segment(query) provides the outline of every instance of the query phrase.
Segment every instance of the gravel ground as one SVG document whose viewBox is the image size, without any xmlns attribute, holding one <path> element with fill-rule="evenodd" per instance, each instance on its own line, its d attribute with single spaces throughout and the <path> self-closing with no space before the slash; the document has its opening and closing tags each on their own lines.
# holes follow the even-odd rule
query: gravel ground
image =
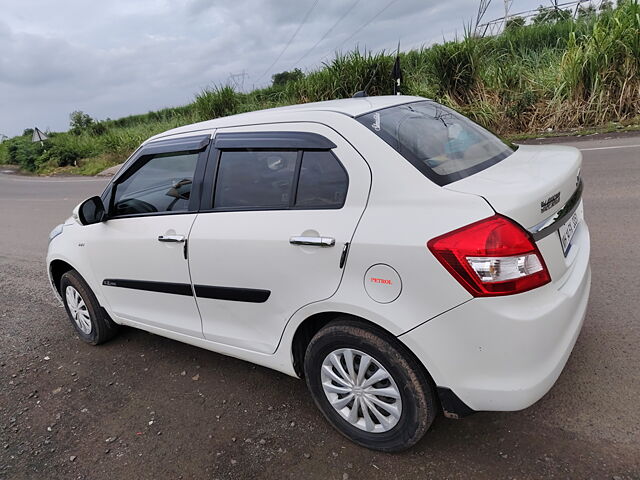
<svg viewBox="0 0 640 480">
<path fill-rule="evenodd" d="M 101 189 L 105 181 L 24 179 L 0 174 L 0 224 L 5 225 L 5 235 L 0 237 L 0 479 L 231 478 L 413 479 L 418 478 L 548 478 L 640 480 L 640 298 L 637 272 L 640 267 L 640 147 L 640 137 L 627 136 L 621 139 L 591 138 L 574 143 L 583 149 L 586 213 L 592 234 L 593 289 L 584 329 L 558 383 L 540 402 L 525 411 L 509 413 L 480 413 L 457 422 L 439 417 L 430 432 L 415 448 L 402 454 L 380 454 L 355 446 L 331 429 L 314 406 L 303 382 L 251 364 L 132 329 L 124 329 L 115 340 L 96 348 L 80 342 L 48 288 L 43 258 L 48 230 L 65 217 L 76 202 Z"/>
</svg>

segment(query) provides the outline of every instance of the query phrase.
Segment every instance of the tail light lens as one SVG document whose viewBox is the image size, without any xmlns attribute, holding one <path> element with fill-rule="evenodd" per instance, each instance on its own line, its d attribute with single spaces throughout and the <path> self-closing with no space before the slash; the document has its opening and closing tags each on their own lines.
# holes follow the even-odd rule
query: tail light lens
<svg viewBox="0 0 640 480">
<path fill-rule="evenodd" d="M 507 295 L 524 292 L 539 287 L 551 281 L 548 270 L 537 247 L 527 232 L 518 225 L 503 216 L 495 215 L 430 240 L 427 244 L 428 248 L 450 273 L 475 297 Z"/>
</svg>

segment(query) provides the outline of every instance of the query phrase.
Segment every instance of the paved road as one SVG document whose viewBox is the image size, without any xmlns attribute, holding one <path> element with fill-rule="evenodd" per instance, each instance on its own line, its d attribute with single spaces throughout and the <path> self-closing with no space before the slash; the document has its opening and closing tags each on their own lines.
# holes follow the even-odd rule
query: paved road
<svg viewBox="0 0 640 480">
<path fill-rule="evenodd" d="M 458 422 L 439 418 L 426 438 L 409 452 L 390 456 L 355 447 L 330 428 L 315 409 L 302 382 L 250 364 L 127 328 L 116 340 L 98 348 L 85 345 L 74 336 L 62 309 L 55 305 L 43 273 L 47 233 L 83 198 L 101 191 L 104 179 L 38 179 L 0 175 L 0 440 L 0 479 L 29 478 L 368 478 L 553 478 L 640 479 L 640 281 L 640 136 L 565 141 L 583 150 L 586 214 L 592 233 L 593 290 L 585 325 L 567 367 L 550 393 L 528 410 L 512 413 L 480 413 Z"/>
<path fill-rule="evenodd" d="M 0 234 L 0 254 L 26 260 L 41 259 L 46 253 L 48 233 L 57 225 L 70 216 L 73 208 L 81 201 L 91 196 L 101 194 L 109 179 L 103 178 L 86 178 L 62 177 L 42 178 L 3 174 L 0 167 L 0 221 L 4 234 Z"/>
</svg>

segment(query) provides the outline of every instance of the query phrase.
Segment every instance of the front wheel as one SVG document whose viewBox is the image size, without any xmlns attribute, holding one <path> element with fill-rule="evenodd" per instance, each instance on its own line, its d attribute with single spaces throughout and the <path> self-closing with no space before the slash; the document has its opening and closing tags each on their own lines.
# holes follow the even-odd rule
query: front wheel
<svg viewBox="0 0 640 480">
<path fill-rule="evenodd" d="M 63 299 L 65 308 L 72 325 L 82 340 L 93 345 L 97 345 L 110 339 L 117 333 L 118 327 L 100 306 L 94 294 L 87 283 L 77 271 L 72 270 L 67 272 L 61 277 L 60 284 L 61 295 Z"/>
<path fill-rule="evenodd" d="M 304 365 L 307 384 L 316 404 L 330 423 L 341 433 L 354 442 L 367 448 L 389 452 L 407 449 L 419 441 L 429 428 L 436 415 L 436 401 L 434 391 L 424 371 L 417 362 L 395 338 L 376 328 L 357 321 L 345 319 L 331 323 L 319 331 L 310 342 L 306 352 Z"/>
</svg>

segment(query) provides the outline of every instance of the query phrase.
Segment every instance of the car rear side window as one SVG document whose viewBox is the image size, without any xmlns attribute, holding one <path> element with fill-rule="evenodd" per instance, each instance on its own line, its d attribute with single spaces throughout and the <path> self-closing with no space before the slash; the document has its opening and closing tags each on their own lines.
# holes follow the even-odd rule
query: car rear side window
<svg viewBox="0 0 640 480">
<path fill-rule="evenodd" d="M 332 153 L 328 151 L 306 151 L 303 155 L 300 171 L 295 206 L 302 208 L 339 208 L 344 204 L 348 186 L 348 178 L 345 170 Z"/>
<path fill-rule="evenodd" d="M 509 156 L 514 151 L 493 134 L 453 110 L 431 101 L 420 101 L 375 111 L 358 117 L 359 121 L 381 138 L 426 176 L 439 185 L 445 185 L 471 175 L 491 166 Z"/>
<path fill-rule="evenodd" d="M 222 152 L 220 157 L 215 191 L 214 208 L 268 208 L 289 207 L 293 193 L 294 180 L 298 155 L 298 151 L 235 150 Z"/>
<path fill-rule="evenodd" d="M 131 175 L 115 187 L 115 192 L 112 215 L 118 216 L 122 215 L 145 214 L 163 212 L 178 212 L 187 210 L 189 203 L 194 174 L 198 157 L 198 153 L 189 153 L 181 154 L 171 153 L 153 156 Z"/>
</svg>

